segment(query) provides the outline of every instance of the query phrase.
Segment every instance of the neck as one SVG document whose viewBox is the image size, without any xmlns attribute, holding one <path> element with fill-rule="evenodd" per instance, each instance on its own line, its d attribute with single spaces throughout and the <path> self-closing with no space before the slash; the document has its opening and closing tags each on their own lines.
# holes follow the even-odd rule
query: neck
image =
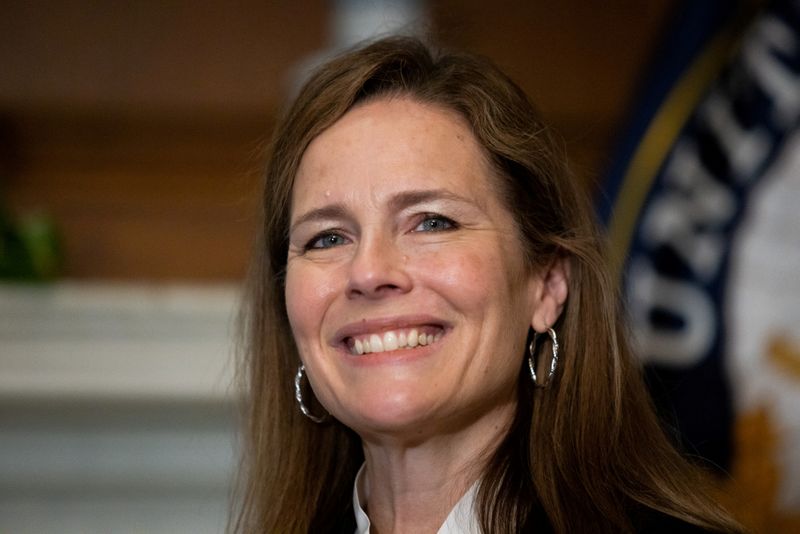
<svg viewBox="0 0 800 534">
<path fill-rule="evenodd" d="M 516 404 L 509 403 L 484 414 L 468 426 L 443 435 L 436 435 L 422 441 L 408 441 L 396 439 L 363 439 L 366 469 L 359 492 L 364 499 L 371 524 L 371 532 L 396 534 L 408 532 L 436 532 L 457 502 L 480 476 L 486 462 L 507 432 L 512 420 Z"/>
</svg>

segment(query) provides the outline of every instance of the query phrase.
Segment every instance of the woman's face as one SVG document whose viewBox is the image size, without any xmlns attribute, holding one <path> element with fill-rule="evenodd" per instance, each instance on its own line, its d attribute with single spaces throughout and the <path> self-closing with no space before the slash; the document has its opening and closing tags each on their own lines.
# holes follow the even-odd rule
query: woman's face
<svg viewBox="0 0 800 534">
<path fill-rule="evenodd" d="M 542 280 L 523 264 L 523 248 L 514 220 L 495 193 L 491 172 L 467 123 L 453 112 L 401 98 L 372 101 L 354 108 L 312 142 L 304 154 L 294 184 L 286 284 L 287 310 L 296 344 L 317 398 L 335 417 L 361 434 L 406 434 L 418 436 L 452 431 L 494 411 L 513 409 L 526 338 L 542 287 Z"/>
</svg>

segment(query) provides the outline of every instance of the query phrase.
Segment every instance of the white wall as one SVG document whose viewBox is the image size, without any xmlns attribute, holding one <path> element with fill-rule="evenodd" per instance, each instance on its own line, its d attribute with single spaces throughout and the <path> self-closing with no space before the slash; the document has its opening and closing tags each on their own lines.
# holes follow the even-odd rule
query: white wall
<svg viewBox="0 0 800 534">
<path fill-rule="evenodd" d="M 198 533 L 223 532 L 227 514 L 229 489 L 235 463 L 235 421 L 230 385 L 231 326 L 237 291 L 232 287 L 177 287 L 56 284 L 52 286 L 0 286 L 0 532 L 29 533 L 141 532 Z"/>
</svg>

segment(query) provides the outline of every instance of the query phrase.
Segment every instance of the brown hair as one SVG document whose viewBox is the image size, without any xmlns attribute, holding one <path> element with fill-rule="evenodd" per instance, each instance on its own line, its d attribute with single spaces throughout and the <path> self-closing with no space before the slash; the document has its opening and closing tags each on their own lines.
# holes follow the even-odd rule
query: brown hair
<svg viewBox="0 0 800 534">
<path fill-rule="evenodd" d="M 359 437 L 338 421 L 317 425 L 304 418 L 294 401 L 292 379 L 300 362 L 287 320 L 283 284 L 287 255 L 290 200 L 296 170 L 308 144 L 356 104 L 373 98 L 402 96 L 455 111 L 467 120 L 500 179 L 501 196 L 520 227 L 532 268 L 541 268 L 559 254 L 570 262 L 569 300 L 556 327 L 561 345 L 558 371 L 548 389 L 534 389 L 520 354 L 519 405 L 510 430 L 487 463 L 478 492 L 478 514 L 484 533 L 518 532 L 545 516 L 556 532 L 624 532 L 634 530 L 638 512 L 650 509 L 708 528 L 734 533 L 741 529 L 700 490 L 700 475 L 673 449 L 659 426 L 627 339 L 590 206 L 567 169 L 550 131 L 543 125 L 523 92 L 489 61 L 466 54 L 433 54 L 427 46 L 412 38 L 393 37 L 357 48 L 323 65 L 304 86 L 279 123 L 270 148 L 265 182 L 263 224 L 250 276 L 244 319 L 245 445 L 239 508 L 230 525 L 235 532 L 324 532 L 351 511 L 352 483 L 363 458 Z"/>
</svg>

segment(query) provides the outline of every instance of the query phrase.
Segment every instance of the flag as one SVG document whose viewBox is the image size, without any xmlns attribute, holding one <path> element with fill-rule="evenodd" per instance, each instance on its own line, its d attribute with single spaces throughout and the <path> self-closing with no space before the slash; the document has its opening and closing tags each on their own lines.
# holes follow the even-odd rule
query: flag
<svg viewBox="0 0 800 534">
<path fill-rule="evenodd" d="M 757 421 L 774 436 L 771 453 L 776 460 L 773 506 L 791 515 L 800 509 L 800 214 L 800 0 L 775 0 L 759 10 L 749 10 L 750 4 L 731 2 L 686 2 L 678 12 L 616 158 L 598 208 L 608 228 L 614 270 L 619 276 L 630 314 L 636 346 L 645 363 L 646 377 L 658 409 L 687 452 L 724 473 L 735 471 L 742 453 L 741 421 Z"/>
</svg>

